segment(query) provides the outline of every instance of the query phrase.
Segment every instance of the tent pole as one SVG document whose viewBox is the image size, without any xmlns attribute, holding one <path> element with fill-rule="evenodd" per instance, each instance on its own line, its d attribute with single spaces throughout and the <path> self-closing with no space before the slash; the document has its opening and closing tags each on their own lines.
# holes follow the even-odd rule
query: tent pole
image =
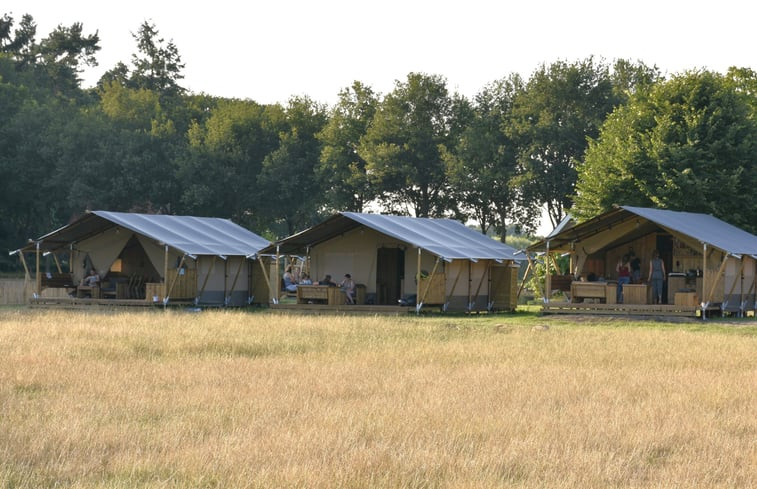
<svg viewBox="0 0 757 489">
<path fill-rule="evenodd" d="M 275 298 L 274 300 L 274 304 L 278 304 L 279 302 L 280 287 L 279 272 L 280 248 L 279 244 L 276 247 L 276 258 L 273 277 L 272 278 L 272 294 Z"/>
<path fill-rule="evenodd" d="M 549 259 L 550 261 L 550 242 L 551 241 L 547 240 L 546 245 L 545 268 L 546 266 L 545 285 L 545 291 L 544 303 L 549 304 L 551 296 L 551 277 Z"/>
<path fill-rule="evenodd" d="M 421 284 L 421 255 L 422 251 L 420 247 L 418 247 L 417 269 L 416 280 L 416 314 L 419 314 L 420 310 L 422 306 L 420 290 Z"/>
<path fill-rule="evenodd" d="M 227 259 L 228 260 L 224 260 L 224 282 L 223 289 L 224 305 L 226 305 L 227 289 L 228 267 L 229 260 Z"/>
<path fill-rule="evenodd" d="M 423 294 L 419 303 L 421 304 L 424 302 L 430 288 L 438 266 L 441 260 L 438 256 L 435 263 L 435 264 L 432 270 L 431 274 L 428 278 L 428 283 Z"/>
<path fill-rule="evenodd" d="M 524 273 L 524 277 L 523 278 L 516 297 L 516 301 L 520 297 L 521 293 L 525 286 L 529 273 L 532 269 L 533 264 L 530 255 L 527 254 L 528 265 Z"/>
<path fill-rule="evenodd" d="M 36 242 L 36 287 L 35 298 L 39 297 L 41 292 L 41 287 L 40 264 L 40 242 Z"/>
<path fill-rule="evenodd" d="M 163 246 L 165 251 L 164 254 L 164 270 L 163 293 L 163 301 L 164 309 L 167 305 L 168 301 L 169 288 L 168 290 L 168 264 L 169 248 L 167 244 Z"/>
<path fill-rule="evenodd" d="M 707 243 L 703 243 L 703 258 L 702 281 L 702 294 L 703 296 L 701 300 L 702 315 L 702 319 L 705 320 L 706 318 L 706 310 L 709 304 L 705 300 L 706 283 L 707 271 Z"/>
</svg>

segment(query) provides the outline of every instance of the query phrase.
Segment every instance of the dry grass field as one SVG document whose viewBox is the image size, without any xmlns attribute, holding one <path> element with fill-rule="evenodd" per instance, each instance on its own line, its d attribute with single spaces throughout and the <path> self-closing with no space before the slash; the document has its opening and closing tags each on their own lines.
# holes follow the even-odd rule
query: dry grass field
<svg viewBox="0 0 757 489">
<path fill-rule="evenodd" d="M 543 318 L 525 314 L 509 316 L 397 318 L 277 315 L 263 312 L 79 312 L 0 309 L 0 488 L 492 488 L 757 488 L 757 322 L 736 325 Z"/>
</svg>

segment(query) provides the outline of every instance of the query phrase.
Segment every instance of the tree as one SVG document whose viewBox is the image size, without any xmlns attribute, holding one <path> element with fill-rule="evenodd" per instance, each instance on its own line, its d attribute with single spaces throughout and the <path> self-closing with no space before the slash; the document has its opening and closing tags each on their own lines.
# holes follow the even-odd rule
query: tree
<svg viewBox="0 0 757 489">
<path fill-rule="evenodd" d="M 376 112 L 379 102 L 372 89 L 357 81 L 352 86 L 341 91 L 337 105 L 332 110 L 327 124 L 317 136 L 324 146 L 315 171 L 328 198 L 328 207 L 333 210 L 341 210 L 362 212 L 365 205 L 376 197 L 376 191 L 370 180 L 367 170 L 367 163 L 358 152 L 361 138 L 365 136 Z"/>
<path fill-rule="evenodd" d="M 517 174 L 517 154 L 515 145 L 501 129 L 511 116 L 513 101 L 518 92 L 523 89 L 523 83 L 519 75 L 512 75 L 487 86 L 475 96 L 471 114 L 453 149 L 444 153 L 452 191 L 461 205 L 479 224 L 484 234 L 493 225 L 504 242 L 508 222 L 531 221 L 528 211 L 534 208 L 529 205 L 519 205 L 519 192 L 512 182 Z M 522 219 L 525 212 L 527 217 Z"/>
<path fill-rule="evenodd" d="M 628 105 L 617 108 L 604 124 L 598 137 L 591 141 L 584 161 L 578 168 L 579 178 L 573 213 L 580 218 L 588 218 L 610 209 L 613 204 L 637 205 L 708 213 L 751 231 L 757 230 L 757 198 L 754 191 L 757 186 L 757 123 L 754 118 L 753 95 L 747 93 L 731 79 L 709 71 L 695 71 L 682 74 L 634 95 Z"/>
<path fill-rule="evenodd" d="M 611 80 L 608 66 L 589 58 L 572 64 L 562 61 L 556 62 L 548 66 L 542 65 L 530 78 L 524 90 L 519 93 L 514 102 L 513 115 L 505 130 L 519 148 L 520 175 L 518 184 L 525 200 L 546 207 L 550 219 L 555 226 L 562 220 L 567 210 L 571 207 L 576 179 L 575 165 L 582 158 L 587 146 L 587 138 L 596 136 L 604 119 L 620 101 Z"/>
<path fill-rule="evenodd" d="M 185 65 L 181 61 L 178 49 L 172 40 L 167 42 L 159 36 L 159 32 L 154 24 L 145 21 L 133 36 L 137 43 L 139 54 L 132 55 L 133 70 L 130 81 L 134 86 L 156 91 L 161 94 L 174 95 L 182 94 L 185 90 L 178 83 L 183 77 L 182 71 Z"/>
<path fill-rule="evenodd" d="M 358 153 L 367 163 L 366 167 L 372 183 L 376 186 L 380 201 L 392 212 L 403 212 L 403 208 L 411 207 L 417 217 L 439 216 L 455 205 L 450 199 L 444 161 L 439 147 L 450 145 L 452 108 L 452 101 L 447 91 L 445 79 L 441 76 L 410 73 L 404 83 L 397 81 L 394 89 L 382 102 L 367 133 L 361 141 Z"/>
<path fill-rule="evenodd" d="M 72 93 L 79 88 L 80 80 L 78 76 L 84 66 L 97 66 L 95 54 L 100 50 L 98 33 L 84 36 L 82 23 L 75 23 L 68 27 L 60 25 L 38 44 L 35 39 L 37 27 L 31 15 L 25 14 L 12 37 L 13 18 L 5 13 L 0 20 L 0 53 L 4 53 L 14 59 L 18 70 L 28 70 L 34 72 L 43 82 L 59 92 Z"/>
<path fill-rule="evenodd" d="M 326 108 L 306 97 L 294 97 L 289 101 L 286 111 L 286 127 L 279 135 L 279 147 L 265 157 L 261 171 L 257 179 L 259 198 L 256 208 L 261 218 L 272 224 L 279 222 L 285 224 L 287 234 L 292 234 L 316 223 L 320 218 L 318 211 L 325 203 L 325 199 L 315 177 L 315 171 L 321 152 L 321 144 L 316 135 L 322 131 L 327 121 Z"/>
<path fill-rule="evenodd" d="M 204 123 L 196 122 L 188 132 L 190 146 L 178 165 L 178 177 L 183 190 L 181 199 L 183 212 L 199 215 L 226 216 L 243 225 L 267 227 L 256 211 L 258 199 L 257 177 L 262 168 L 265 157 L 279 147 L 279 134 L 286 129 L 285 110 L 278 105 L 264 106 L 251 101 L 221 100 L 210 111 L 210 115 Z"/>
</svg>

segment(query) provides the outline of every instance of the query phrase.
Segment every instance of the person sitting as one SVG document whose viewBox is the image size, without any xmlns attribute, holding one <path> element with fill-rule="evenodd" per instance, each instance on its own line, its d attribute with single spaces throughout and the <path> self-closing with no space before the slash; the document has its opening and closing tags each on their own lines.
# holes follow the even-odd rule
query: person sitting
<svg viewBox="0 0 757 489">
<path fill-rule="evenodd" d="M 297 287 L 297 283 L 292 273 L 292 265 L 288 265 L 283 276 L 284 289 L 289 292 L 296 292 Z"/>
<path fill-rule="evenodd" d="M 87 275 L 83 277 L 76 292 L 77 297 L 83 297 L 88 296 L 92 297 L 95 295 L 91 292 L 98 287 L 101 278 L 94 267 L 89 270 Z"/>
<path fill-rule="evenodd" d="M 327 274 L 324 278 L 323 280 L 319 281 L 318 285 L 335 286 L 337 285 L 332 280 L 331 275 Z"/>
<path fill-rule="evenodd" d="M 94 268 L 91 268 L 88 274 L 81 281 L 80 286 L 93 287 L 97 285 L 100 281 L 100 277 Z"/>
<path fill-rule="evenodd" d="M 314 282 L 310 279 L 309 274 L 305 273 L 303 273 L 300 283 L 300 284 L 305 285 L 312 285 L 313 283 Z"/>
<path fill-rule="evenodd" d="M 355 304 L 355 283 L 351 278 L 351 274 L 345 274 L 344 279 L 338 284 L 345 293 L 346 299 L 348 304 Z"/>
</svg>

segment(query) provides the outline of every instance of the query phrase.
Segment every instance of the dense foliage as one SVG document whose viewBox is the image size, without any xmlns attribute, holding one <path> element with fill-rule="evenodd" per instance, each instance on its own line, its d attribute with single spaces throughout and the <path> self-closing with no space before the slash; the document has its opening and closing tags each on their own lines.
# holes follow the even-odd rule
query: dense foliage
<svg viewBox="0 0 757 489">
<path fill-rule="evenodd" d="M 7 14 L 0 17 L 0 250 L 14 250 L 26 241 L 65 224 L 89 209 L 187 214 L 228 218 L 272 239 L 302 230 L 338 210 L 381 211 L 423 216 L 447 216 L 478 223 L 482 230 L 504 237 L 509 227 L 534 232 L 544 208 L 554 222 L 572 210 L 583 218 L 607 209 L 613 203 L 633 203 L 708 212 L 754 230 L 755 124 L 757 78 L 749 68 L 734 69 L 726 76 L 706 72 L 688 73 L 665 82 L 656 69 L 621 59 L 610 65 L 594 59 L 541 65 L 527 81 L 514 74 L 495 80 L 470 99 L 450 91 L 444 77 L 412 72 L 385 95 L 358 81 L 343 90 L 332 108 L 304 96 L 274 105 L 190 93 L 181 86 L 184 66 L 177 45 L 162 38 L 156 26 L 145 21 L 134 34 L 135 52 L 128 64 L 119 62 L 104 74 L 94 88 L 82 88 L 80 73 L 97 62 L 99 35 L 86 33 L 83 25 L 60 26 L 38 42 L 35 21 L 27 14 L 18 21 Z M 17 262 L 1 252 L 0 271 L 16 268 Z M 700 198 L 695 203 L 685 200 L 694 191 Z M 748 201 L 728 198 L 737 193 Z"/>
</svg>

